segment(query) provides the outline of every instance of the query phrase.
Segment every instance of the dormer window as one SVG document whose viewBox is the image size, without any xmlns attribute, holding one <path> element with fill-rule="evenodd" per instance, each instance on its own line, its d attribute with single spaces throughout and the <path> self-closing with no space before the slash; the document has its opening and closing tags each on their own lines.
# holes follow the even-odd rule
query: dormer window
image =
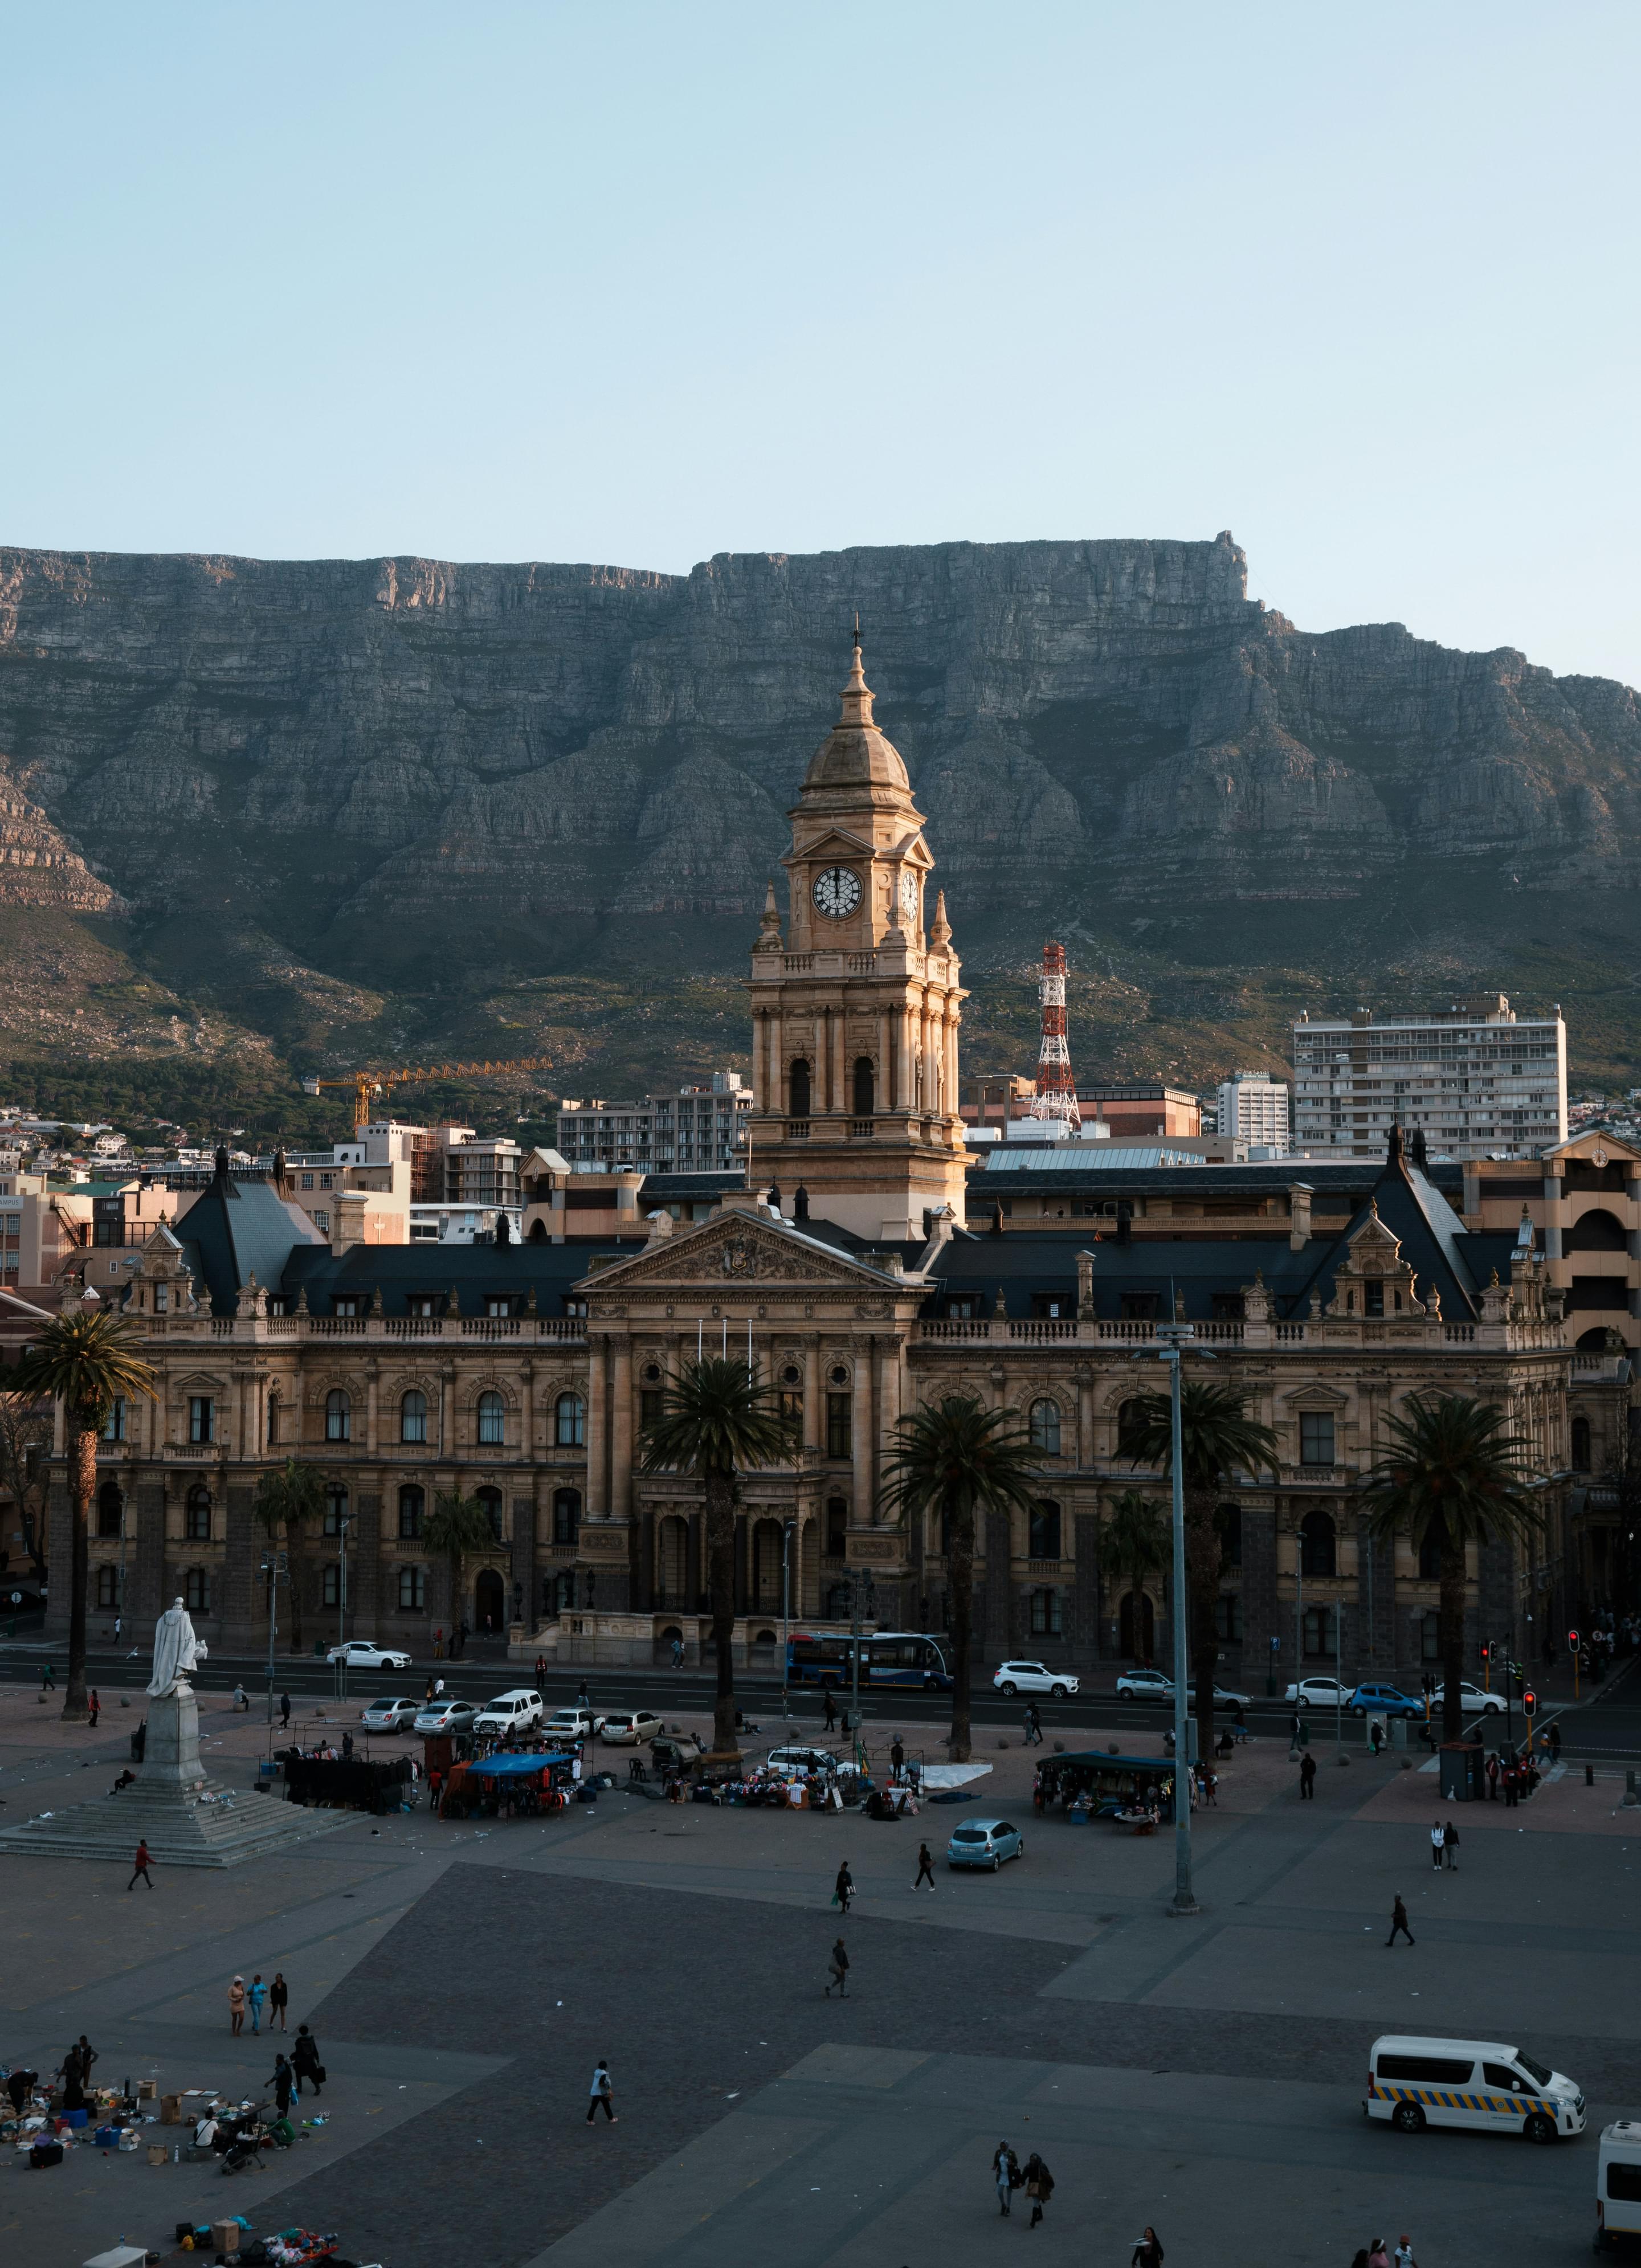
<svg viewBox="0 0 1641 2268">
<path fill-rule="evenodd" d="M 1381 1317 L 1385 1314 L 1384 1286 L 1381 1281 L 1376 1279 L 1366 1282 L 1364 1288 L 1364 1313 L 1368 1317 Z"/>
</svg>

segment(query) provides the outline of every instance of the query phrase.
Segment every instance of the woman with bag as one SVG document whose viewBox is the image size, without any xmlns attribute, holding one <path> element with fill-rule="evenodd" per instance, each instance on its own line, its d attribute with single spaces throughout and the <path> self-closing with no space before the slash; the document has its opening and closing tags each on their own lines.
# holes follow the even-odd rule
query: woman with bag
<svg viewBox="0 0 1641 2268">
<path fill-rule="evenodd" d="M 1153 2228 L 1147 2224 L 1142 2238 L 1136 2245 L 1131 2258 L 1130 2268 L 1162 2268 L 1164 2251 Z"/>
<path fill-rule="evenodd" d="M 840 1906 L 843 1914 L 847 1916 L 854 1890 L 853 1880 L 846 1860 L 840 1865 L 835 1886 L 834 1903 Z"/>
<path fill-rule="evenodd" d="M 1028 2226 L 1034 2228 L 1043 2219 L 1044 2208 L 1051 2195 L 1054 2186 L 1053 2176 L 1037 2153 L 1034 2152 L 1028 2158 L 1025 2170 L 1025 2186 L 1027 2195 L 1032 2200 L 1032 2211 Z"/>
<path fill-rule="evenodd" d="M 300 2096 L 303 2080 L 309 2082 L 315 2098 L 319 2096 L 326 2076 L 325 2068 L 320 2061 L 317 2043 L 305 2022 L 299 2027 L 292 2045 L 291 2060 L 297 2081 L 297 2093 Z"/>
</svg>

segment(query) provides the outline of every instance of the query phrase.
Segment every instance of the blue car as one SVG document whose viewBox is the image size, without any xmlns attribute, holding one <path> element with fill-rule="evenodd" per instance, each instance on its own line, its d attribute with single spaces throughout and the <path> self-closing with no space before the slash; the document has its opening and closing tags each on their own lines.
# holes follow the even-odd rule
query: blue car
<svg viewBox="0 0 1641 2268">
<path fill-rule="evenodd" d="M 999 1819 L 968 1819 L 955 1829 L 947 1845 L 946 1860 L 949 1867 L 970 1866 L 987 1867 L 996 1873 L 1004 1859 L 1023 1856 L 1023 1837 L 1012 1824 Z"/>
<path fill-rule="evenodd" d="M 1390 1718 L 1422 1719 L 1425 1712 L 1423 1700 L 1407 1695 L 1392 1684 L 1365 1683 L 1356 1687 L 1348 1705 L 1350 1713 L 1357 1717 L 1365 1717 L 1371 1713 Z"/>
</svg>

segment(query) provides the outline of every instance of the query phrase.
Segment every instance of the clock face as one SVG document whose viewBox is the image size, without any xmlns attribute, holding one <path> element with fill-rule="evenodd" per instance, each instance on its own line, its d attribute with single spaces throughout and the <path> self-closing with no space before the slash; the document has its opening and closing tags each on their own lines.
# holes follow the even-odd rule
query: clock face
<svg viewBox="0 0 1641 2268">
<path fill-rule="evenodd" d="M 916 873 L 909 868 L 902 872 L 900 885 L 901 902 L 905 916 L 909 922 L 916 924 L 918 911 L 919 887 Z"/>
<path fill-rule="evenodd" d="M 851 913 L 860 902 L 862 893 L 861 880 L 853 870 L 841 865 L 825 869 L 815 880 L 812 895 L 817 909 L 823 914 L 835 918 L 841 918 Z"/>
</svg>

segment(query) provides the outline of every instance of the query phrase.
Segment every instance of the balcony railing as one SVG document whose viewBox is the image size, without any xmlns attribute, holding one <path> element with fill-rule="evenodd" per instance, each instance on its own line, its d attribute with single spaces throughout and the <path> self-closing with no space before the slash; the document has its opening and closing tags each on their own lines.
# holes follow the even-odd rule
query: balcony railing
<svg viewBox="0 0 1641 2268">
<path fill-rule="evenodd" d="M 184 1336 L 197 1332 L 220 1341 L 253 1344 L 268 1338 L 351 1338 L 375 1341 L 458 1337 L 486 1341 L 513 1338 L 538 1343 L 579 1344 L 585 1341 L 586 1324 L 585 1316 L 440 1317 L 369 1315 L 352 1317 L 301 1315 L 225 1316 L 184 1313 L 142 1320 L 147 1328 L 158 1334 Z"/>
</svg>

